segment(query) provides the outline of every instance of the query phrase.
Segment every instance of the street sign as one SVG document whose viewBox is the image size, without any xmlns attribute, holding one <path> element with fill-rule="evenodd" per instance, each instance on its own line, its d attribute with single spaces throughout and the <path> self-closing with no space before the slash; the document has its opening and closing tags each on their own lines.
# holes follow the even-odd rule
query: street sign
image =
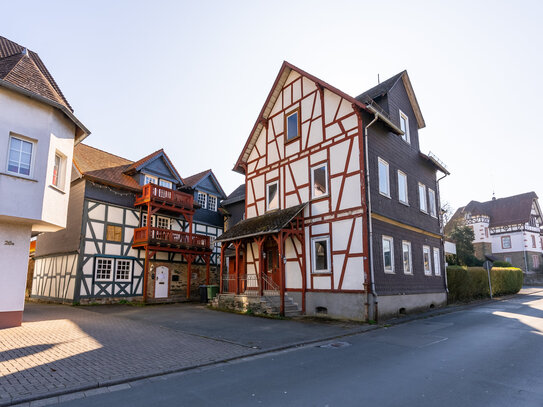
<svg viewBox="0 0 543 407">
<path fill-rule="evenodd" d="M 493 298 L 491 282 L 490 271 L 492 267 L 493 263 L 491 261 L 487 260 L 483 263 L 483 266 L 487 271 L 489 287 L 490 296 L 491 300 Z"/>
</svg>

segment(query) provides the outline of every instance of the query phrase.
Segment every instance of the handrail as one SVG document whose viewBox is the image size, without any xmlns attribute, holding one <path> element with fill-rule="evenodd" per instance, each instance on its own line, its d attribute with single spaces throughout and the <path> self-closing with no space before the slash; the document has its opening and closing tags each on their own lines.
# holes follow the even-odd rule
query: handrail
<svg viewBox="0 0 543 407">
<path fill-rule="evenodd" d="M 150 183 L 143 186 L 142 193 L 141 195 L 136 197 L 135 206 L 152 200 L 162 201 L 181 207 L 188 209 L 193 209 L 193 202 L 194 198 L 193 195 Z"/>
<path fill-rule="evenodd" d="M 152 242 L 157 243 L 163 243 L 180 245 L 197 246 L 209 248 L 210 246 L 210 238 L 209 236 L 190 233 L 167 229 L 152 227 L 142 227 L 134 229 L 134 244 L 139 244 Z"/>
</svg>

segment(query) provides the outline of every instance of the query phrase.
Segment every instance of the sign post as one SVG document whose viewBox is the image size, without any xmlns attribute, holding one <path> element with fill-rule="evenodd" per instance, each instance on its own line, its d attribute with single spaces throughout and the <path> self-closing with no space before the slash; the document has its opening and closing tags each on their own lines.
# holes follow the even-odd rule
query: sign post
<svg viewBox="0 0 543 407">
<path fill-rule="evenodd" d="M 491 282 L 490 270 L 492 267 L 492 262 L 488 260 L 486 260 L 483 264 L 483 266 L 487 271 L 490 294 L 490 298 L 492 299 L 493 298 Z"/>
</svg>

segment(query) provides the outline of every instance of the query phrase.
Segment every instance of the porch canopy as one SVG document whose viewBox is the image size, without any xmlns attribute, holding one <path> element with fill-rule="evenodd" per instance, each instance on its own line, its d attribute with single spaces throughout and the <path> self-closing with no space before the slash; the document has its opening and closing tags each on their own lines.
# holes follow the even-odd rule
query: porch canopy
<svg viewBox="0 0 543 407">
<path fill-rule="evenodd" d="M 305 252 L 303 212 L 308 203 L 305 203 L 288 208 L 269 212 L 263 215 L 243 220 L 229 229 L 214 241 L 220 242 L 222 247 L 221 254 L 221 260 L 220 279 L 221 283 L 220 292 L 223 292 L 224 257 L 227 246 L 231 243 L 235 250 L 236 295 L 240 293 L 240 248 L 252 242 L 258 244 L 258 260 L 259 264 L 258 271 L 259 290 L 262 296 L 265 276 L 263 272 L 264 263 L 262 254 L 264 243 L 268 237 L 273 239 L 277 244 L 279 259 L 283 260 L 285 255 L 285 239 L 297 237 L 301 244 L 301 250 Z M 279 268 L 280 282 L 277 288 L 281 296 L 281 312 L 284 312 L 285 272 L 285 266 L 284 261 L 279 261 Z M 301 270 L 305 270 L 305 254 L 302 254 L 300 261 L 304 263 L 299 266 Z M 305 279 L 301 279 L 305 284 Z"/>
</svg>

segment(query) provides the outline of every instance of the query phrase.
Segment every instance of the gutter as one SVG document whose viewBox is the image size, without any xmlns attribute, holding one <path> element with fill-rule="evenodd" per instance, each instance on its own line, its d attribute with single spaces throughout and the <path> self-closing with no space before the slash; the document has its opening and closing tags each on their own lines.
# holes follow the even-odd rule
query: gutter
<svg viewBox="0 0 543 407">
<path fill-rule="evenodd" d="M 384 122 L 395 134 L 400 135 L 404 135 L 404 132 L 398 127 L 388 118 L 385 116 L 371 105 L 365 105 L 366 109 L 375 115 L 374 119 L 371 123 L 366 126 L 366 130 L 367 132 L 367 128 L 371 125 L 378 119 Z"/>
<path fill-rule="evenodd" d="M 56 108 L 66 115 L 77 127 L 76 132 L 74 139 L 74 145 L 78 144 L 91 134 L 91 133 L 76 117 L 70 109 L 63 105 L 26 89 L 15 85 L 7 81 L 0 79 L 0 86 L 8 89 L 28 97 L 39 102 L 43 103 Z"/>
</svg>

